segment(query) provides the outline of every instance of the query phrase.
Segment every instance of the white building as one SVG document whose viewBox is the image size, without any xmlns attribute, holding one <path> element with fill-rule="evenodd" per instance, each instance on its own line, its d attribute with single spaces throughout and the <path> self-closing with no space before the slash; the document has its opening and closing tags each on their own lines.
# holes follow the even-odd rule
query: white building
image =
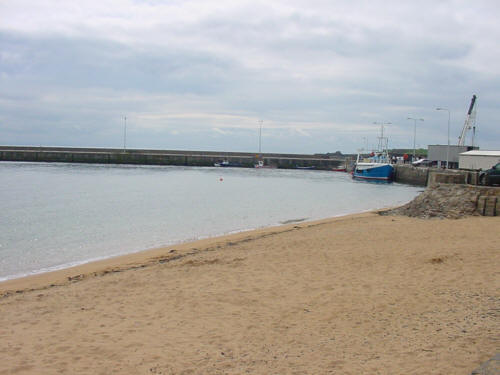
<svg viewBox="0 0 500 375">
<path fill-rule="evenodd" d="M 500 151 L 474 150 L 464 152 L 459 154 L 459 169 L 486 170 L 491 168 L 495 165 L 500 162 Z"/>
</svg>

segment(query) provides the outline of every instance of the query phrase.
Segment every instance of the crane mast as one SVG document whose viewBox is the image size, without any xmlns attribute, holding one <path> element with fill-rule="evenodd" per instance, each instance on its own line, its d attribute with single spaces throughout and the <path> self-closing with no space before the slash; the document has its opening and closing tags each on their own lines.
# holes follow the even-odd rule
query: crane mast
<svg viewBox="0 0 500 375">
<path fill-rule="evenodd" d="M 474 126 L 475 118 L 475 108 L 474 108 L 476 100 L 476 95 L 473 95 L 471 101 L 467 114 L 465 122 L 461 132 L 461 135 L 459 136 L 458 145 L 460 146 L 464 146 L 467 130 L 474 128 L 474 134 L 475 132 L 475 124 Z"/>
</svg>

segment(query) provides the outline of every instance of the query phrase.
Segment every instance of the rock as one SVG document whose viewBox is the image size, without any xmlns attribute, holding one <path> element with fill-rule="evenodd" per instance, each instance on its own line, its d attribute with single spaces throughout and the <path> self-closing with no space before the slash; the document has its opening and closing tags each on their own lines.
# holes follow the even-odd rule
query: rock
<svg viewBox="0 0 500 375">
<path fill-rule="evenodd" d="M 437 184 L 437 185 L 429 187 L 421 194 L 407 204 L 394 209 L 378 212 L 382 215 L 402 215 L 411 217 L 430 218 L 444 218 L 457 219 L 468 216 L 477 215 L 477 203 L 480 193 L 478 190 L 471 188 L 466 185 L 450 184 Z"/>
</svg>

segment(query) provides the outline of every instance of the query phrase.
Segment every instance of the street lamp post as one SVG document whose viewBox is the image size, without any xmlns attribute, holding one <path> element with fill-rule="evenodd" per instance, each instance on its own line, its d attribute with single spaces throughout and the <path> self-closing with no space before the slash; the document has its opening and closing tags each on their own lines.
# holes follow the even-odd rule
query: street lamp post
<svg viewBox="0 0 500 375">
<path fill-rule="evenodd" d="M 123 146 L 124 153 L 126 150 L 126 122 L 127 118 L 128 117 L 124 116 L 124 148 Z"/>
<path fill-rule="evenodd" d="M 424 121 L 424 119 L 420 118 L 414 118 L 408 117 L 407 120 L 413 120 L 414 122 L 414 127 L 413 152 L 413 161 L 415 161 L 416 155 L 416 125 L 417 121 Z"/>
<path fill-rule="evenodd" d="M 449 160 L 450 142 L 450 113 L 449 109 L 441 107 L 439 107 L 435 109 L 437 110 L 441 110 L 449 112 L 448 113 L 447 135 L 447 152 L 446 165 L 446 169 L 449 169 Z"/>
</svg>

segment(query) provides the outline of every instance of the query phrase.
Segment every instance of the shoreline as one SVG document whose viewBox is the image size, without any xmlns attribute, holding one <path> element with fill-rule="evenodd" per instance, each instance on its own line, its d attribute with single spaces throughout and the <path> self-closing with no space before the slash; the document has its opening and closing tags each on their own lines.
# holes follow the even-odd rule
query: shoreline
<svg viewBox="0 0 500 375">
<path fill-rule="evenodd" d="M 313 222 L 338 218 L 389 209 L 398 207 L 400 206 L 394 206 L 390 207 L 385 207 L 377 209 L 370 209 L 355 213 L 341 214 L 334 216 L 324 218 L 316 219 L 303 218 L 287 220 L 279 223 L 261 227 L 245 229 L 235 230 L 224 233 L 205 236 L 201 236 L 198 238 L 182 240 L 178 242 L 173 241 L 172 243 L 143 249 L 139 249 L 126 253 L 100 257 L 87 260 L 76 261 L 31 271 L 24 273 L 2 276 L 0 278 L 0 292 L 1 290 L 1 284 L 10 281 L 39 276 L 44 274 L 62 271 L 73 268 L 101 262 L 140 253 L 173 247 L 200 241 L 233 235 L 235 234 L 251 232 L 271 228 L 278 228 L 282 226 L 289 225 L 296 223 L 301 223 L 303 224 Z"/>
<path fill-rule="evenodd" d="M 380 211 L 391 209 L 391 206 L 379 209 L 369 210 L 357 213 L 335 216 L 323 219 L 294 221 L 289 223 L 254 229 L 243 230 L 221 235 L 212 236 L 195 240 L 189 240 L 175 244 L 137 251 L 132 253 L 114 256 L 102 259 L 88 261 L 67 267 L 62 264 L 62 268 L 25 275 L 0 281 L 0 298 L 22 292 L 40 290 L 55 286 L 60 286 L 86 278 L 117 272 L 122 272 L 133 269 L 147 267 L 160 262 L 167 262 L 189 256 L 227 242 L 259 238 L 265 236 L 286 232 L 293 229 L 319 225 L 344 219 L 360 217 L 367 215 L 375 214 Z M 198 250 L 193 253 L 194 249 Z"/>
</svg>

